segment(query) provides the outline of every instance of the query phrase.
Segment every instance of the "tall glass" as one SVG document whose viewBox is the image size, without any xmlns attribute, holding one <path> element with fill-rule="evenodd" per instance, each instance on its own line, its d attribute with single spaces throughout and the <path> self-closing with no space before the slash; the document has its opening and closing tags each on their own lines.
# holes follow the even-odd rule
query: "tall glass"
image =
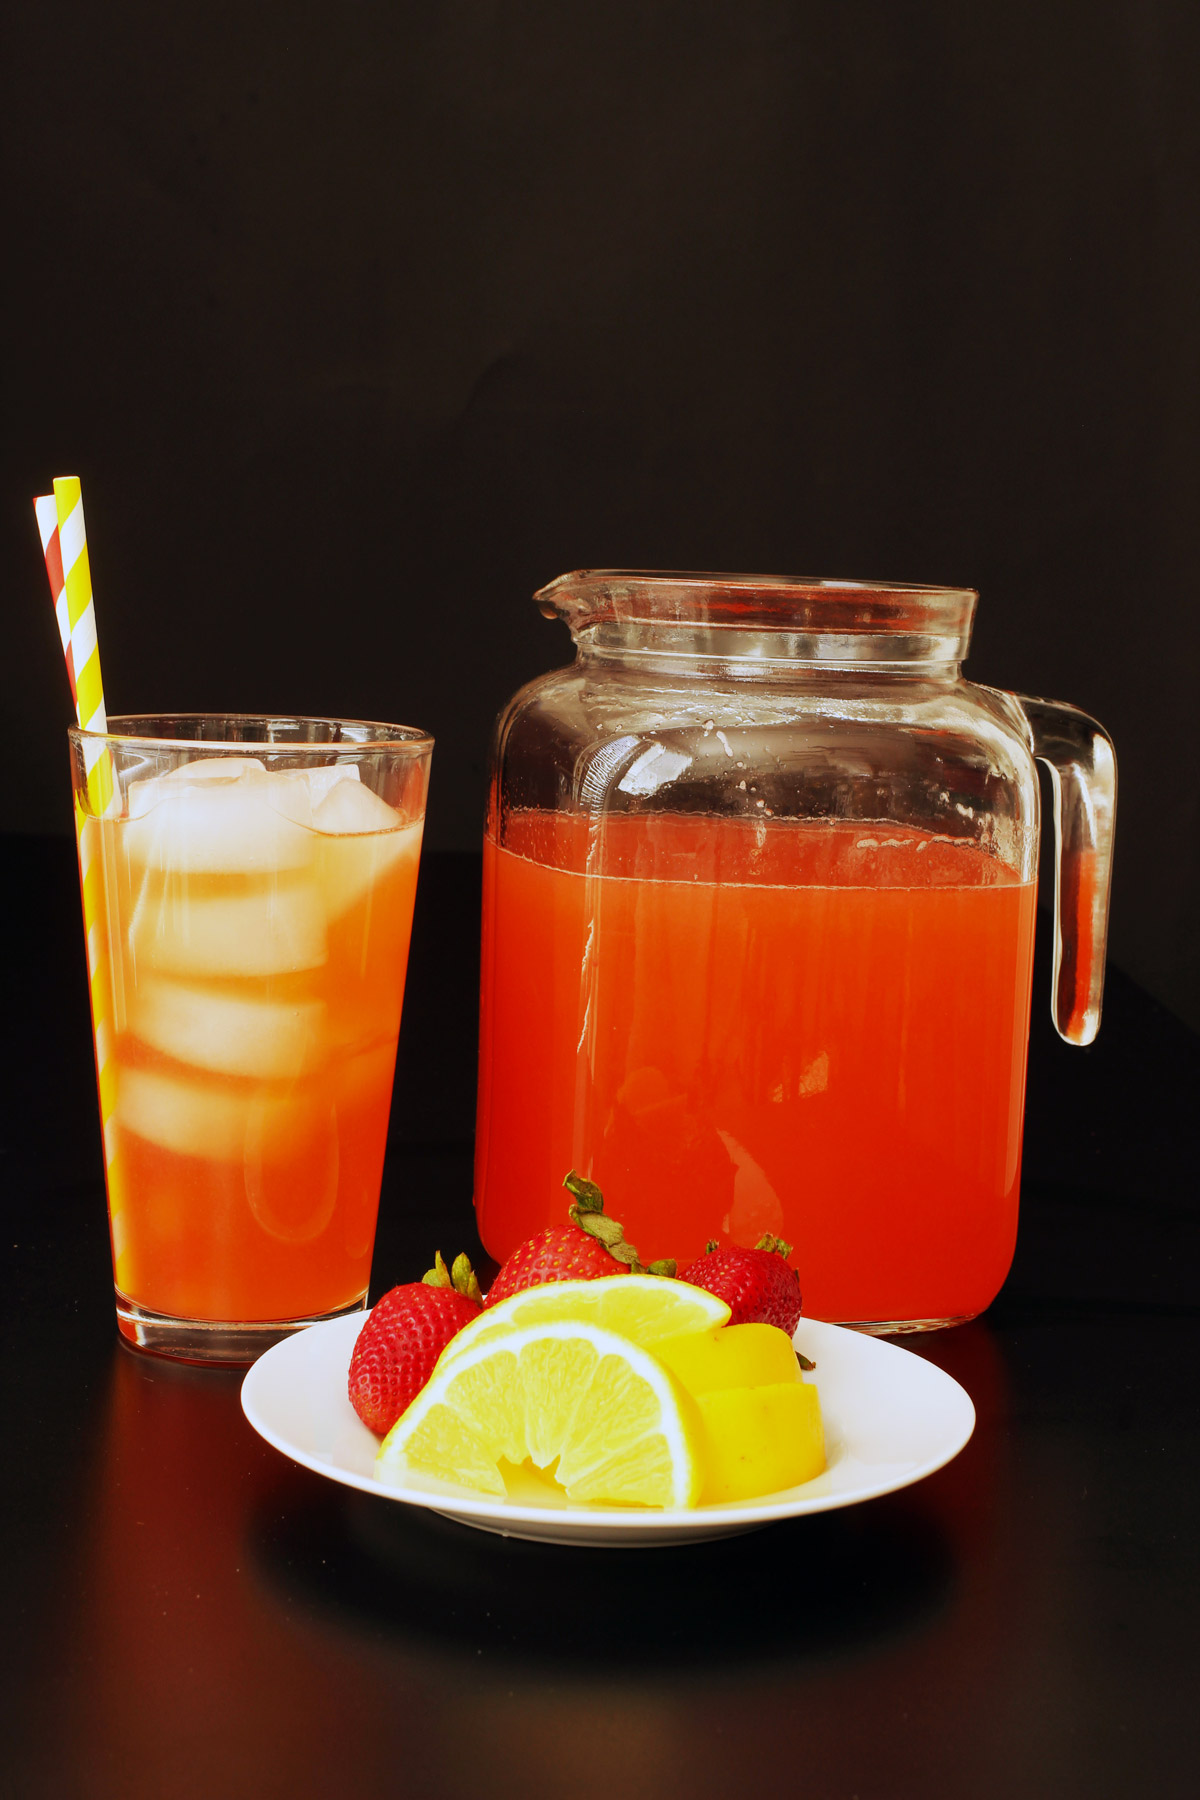
<svg viewBox="0 0 1200 1800">
<path fill-rule="evenodd" d="M 433 740 L 414 728 L 326 719 L 193 714 L 115 718 L 105 736 L 71 729 L 70 739 L 119 1330 L 135 1347 L 191 1360 L 245 1363 L 291 1330 L 366 1305 Z M 106 758 L 112 771 L 112 799 L 102 804 L 110 784 L 87 777 Z"/>
</svg>

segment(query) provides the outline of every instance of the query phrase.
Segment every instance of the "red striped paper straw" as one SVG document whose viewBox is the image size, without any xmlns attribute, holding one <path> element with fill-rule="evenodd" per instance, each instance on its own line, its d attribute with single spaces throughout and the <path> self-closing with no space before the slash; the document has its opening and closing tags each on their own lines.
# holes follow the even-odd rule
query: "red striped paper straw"
<svg viewBox="0 0 1200 1800">
<path fill-rule="evenodd" d="M 108 1198 L 117 1286 L 122 1289 L 124 1241 L 117 1136 L 115 1127 L 116 1073 L 112 988 L 104 929 L 103 872 L 98 837 L 104 817 L 121 809 L 109 749 L 101 738 L 83 740 L 88 798 L 87 810 L 76 800 L 76 819 L 85 933 Z M 107 729 L 81 490 L 78 477 L 55 478 L 53 495 L 35 497 L 34 506 L 52 598 L 78 723 L 86 732 L 105 733 Z"/>
<path fill-rule="evenodd" d="M 107 727 L 81 488 L 77 476 L 55 478 L 53 496 L 35 497 L 34 506 L 78 724 L 85 732 L 106 733 Z M 94 817 L 111 811 L 116 797 L 111 758 L 103 743 L 84 743 L 90 807 Z"/>
<path fill-rule="evenodd" d="M 76 684 L 71 644 L 70 625 L 62 563 L 56 503 L 52 494 L 35 498 L 34 505 L 48 578 L 63 649 L 73 704 L 77 706 Z"/>
</svg>

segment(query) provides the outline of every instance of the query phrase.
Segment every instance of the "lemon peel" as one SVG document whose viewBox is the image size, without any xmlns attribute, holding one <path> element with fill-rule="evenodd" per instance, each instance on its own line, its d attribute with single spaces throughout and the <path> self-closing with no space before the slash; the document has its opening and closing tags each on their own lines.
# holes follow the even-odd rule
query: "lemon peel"
<svg viewBox="0 0 1200 1800">
<path fill-rule="evenodd" d="M 518 1328 L 559 1321 L 589 1323 L 618 1333 L 645 1349 L 662 1339 L 724 1326 L 732 1315 L 727 1302 L 689 1283 L 647 1274 L 630 1274 L 619 1280 L 569 1280 L 523 1289 L 472 1319 L 445 1347 L 436 1366 L 440 1368 L 478 1344 Z"/>
</svg>

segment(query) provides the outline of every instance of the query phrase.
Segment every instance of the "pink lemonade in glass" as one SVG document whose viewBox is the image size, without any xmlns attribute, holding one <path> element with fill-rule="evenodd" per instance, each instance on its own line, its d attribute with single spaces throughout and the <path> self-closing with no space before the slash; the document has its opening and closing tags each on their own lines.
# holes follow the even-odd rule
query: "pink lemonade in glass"
<svg viewBox="0 0 1200 1800">
<path fill-rule="evenodd" d="M 119 1320 L 124 1334 L 144 1343 L 143 1315 L 232 1326 L 316 1318 L 364 1303 L 369 1278 L 422 833 L 424 769 L 390 805 L 347 759 L 319 767 L 265 767 L 267 753 L 207 756 L 208 745 L 190 745 L 199 757 L 124 783 L 124 806 L 114 817 L 81 817 L 81 858 L 94 870 L 99 962 L 94 992 Z"/>
</svg>

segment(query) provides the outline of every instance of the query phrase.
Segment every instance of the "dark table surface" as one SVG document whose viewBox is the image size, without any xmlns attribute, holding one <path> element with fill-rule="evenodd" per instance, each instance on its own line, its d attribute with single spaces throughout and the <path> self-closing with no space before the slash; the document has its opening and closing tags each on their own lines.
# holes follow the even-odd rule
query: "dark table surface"
<svg viewBox="0 0 1200 1800">
<path fill-rule="evenodd" d="M 6 1675 L 0 1790 L 15 1795 L 232 1799 L 333 1794 L 593 1800 L 774 1794 L 784 1800 L 1182 1796 L 1196 1792 L 1199 1760 L 1197 1331 L 1200 1259 L 1196 1178 L 1200 1040 L 1118 972 L 1111 972 L 1102 1038 L 1083 1053 L 1059 1044 L 1047 1020 L 1048 971 L 1039 968 L 1030 1068 L 1021 1238 L 1010 1282 L 982 1321 L 908 1345 L 956 1375 L 978 1407 L 976 1436 L 952 1465 L 905 1493 L 708 1546 L 621 1552 L 541 1547 L 486 1535 L 339 1488 L 289 1463 L 254 1437 L 239 1411 L 239 1376 L 147 1360 L 117 1346 L 73 855 L 67 842 L 9 838 L 0 844 L 5 957 L 3 1482 Z M 419 1274 L 434 1247 L 477 1250 L 470 1206 L 478 860 L 428 857 L 423 873 L 371 1292 Z"/>
</svg>

